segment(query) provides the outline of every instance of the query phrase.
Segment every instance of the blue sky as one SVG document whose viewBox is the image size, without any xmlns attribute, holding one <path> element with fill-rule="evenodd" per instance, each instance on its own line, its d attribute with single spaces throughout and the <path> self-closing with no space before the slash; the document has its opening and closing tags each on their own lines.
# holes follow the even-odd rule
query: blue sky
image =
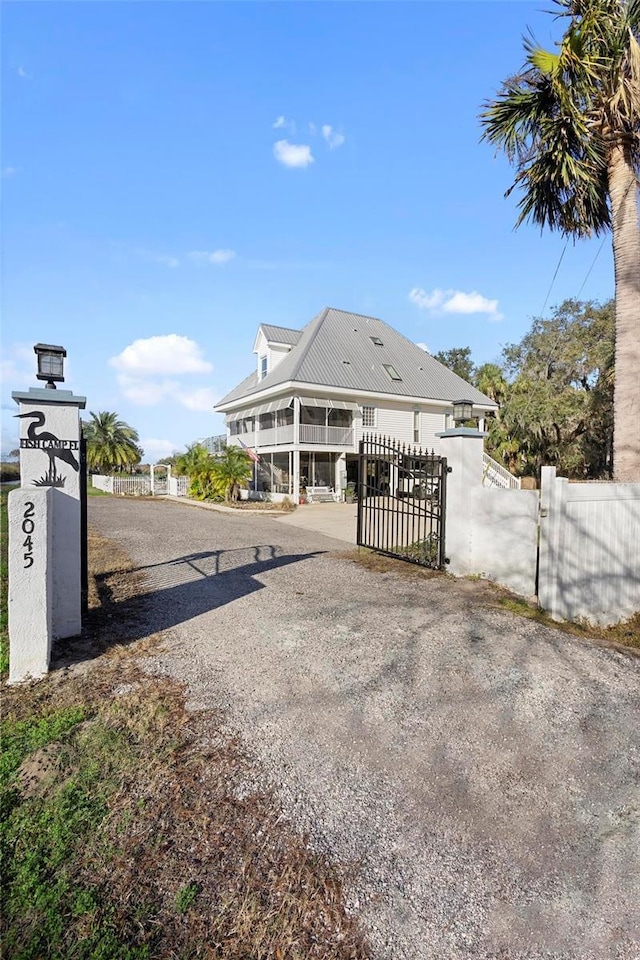
<svg viewBox="0 0 640 960">
<path fill-rule="evenodd" d="M 35 385 L 34 342 L 60 343 L 68 350 L 66 386 L 88 397 L 88 410 L 113 410 L 138 430 L 149 461 L 224 429 L 211 405 L 254 368 L 253 341 L 259 322 L 301 327 L 326 305 L 378 316 L 432 351 L 469 345 L 477 363 L 499 359 L 503 344 L 519 340 L 541 310 L 565 244 L 561 237 L 526 226 L 515 232 L 516 200 L 502 196 L 514 177 L 505 160 L 479 141 L 478 109 L 522 63 L 521 35 L 531 26 L 541 44 L 550 46 L 561 28 L 545 11 L 549 2 L 329 2 L 165 2 L 5 3 L 3 14 L 2 230 L 3 234 L 3 452 L 17 445 L 10 391 Z M 545 312 L 568 296 L 606 301 L 614 293 L 610 240 L 568 244 Z"/>
</svg>

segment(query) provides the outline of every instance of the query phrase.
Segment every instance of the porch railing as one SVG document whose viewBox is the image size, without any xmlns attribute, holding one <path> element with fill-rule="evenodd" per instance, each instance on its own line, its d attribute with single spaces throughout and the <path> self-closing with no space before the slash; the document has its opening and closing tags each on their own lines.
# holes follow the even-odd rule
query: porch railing
<svg viewBox="0 0 640 960">
<path fill-rule="evenodd" d="M 506 489 L 520 489 L 521 485 L 520 478 L 514 476 L 502 465 L 483 451 L 483 486 L 498 487 Z"/>
<path fill-rule="evenodd" d="M 317 425 L 309 424 L 300 424 L 300 443 L 319 444 L 344 447 L 350 447 L 354 446 L 354 431 L 352 426 L 346 427 Z"/>
</svg>

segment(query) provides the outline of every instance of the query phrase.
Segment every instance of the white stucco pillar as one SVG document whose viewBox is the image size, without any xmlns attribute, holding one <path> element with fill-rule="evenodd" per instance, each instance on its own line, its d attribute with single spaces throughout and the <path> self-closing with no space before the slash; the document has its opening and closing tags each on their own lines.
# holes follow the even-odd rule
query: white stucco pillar
<svg viewBox="0 0 640 960">
<path fill-rule="evenodd" d="M 79 635 L 81 631 L 81 542 L 80 471 L 80 410 L 85 408 L 86 398 L 73 395 L 71 391 L 33 388 L 24 392 L 13 392 L 12 396 L 19 408 L 21 488 L 26 491 L 51 490 L 49 536 L 51 543 L 51 627 L 53 640 Z"/>
<path fill-rule="evenodd" d="M 53 576 L 51 522 L 53 492 L 51 488 L 31 489 L 20 488 L 10 492 L 8 499 L 9 547 L 8 556 L 9 566 L 8 615 L 10 645 L 9 654 L 9 684 L 19 683 L 31 679 L 40 679 L 48 673 L 52 635 L 52 596 Z"/>
<path fill-rule="evenodd" d="M 448 467 L 451 471 L 447 476 L 445 531 L 446 554 L 450 561 L 449 569 L 452 574 L 462 576 L 474 573 L 473 564 L 473 490 L 482 487 L 483 445 L 484 434 L 468 428 L 456 428 L 436 434 L 440 441 L 439 452 L 442 457 L 446 457 Z"/>
</svg>

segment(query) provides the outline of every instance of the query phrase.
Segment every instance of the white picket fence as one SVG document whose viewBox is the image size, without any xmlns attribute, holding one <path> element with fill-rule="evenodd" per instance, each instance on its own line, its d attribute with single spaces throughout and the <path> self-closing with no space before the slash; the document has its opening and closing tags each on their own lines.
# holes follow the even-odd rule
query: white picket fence
<svg viewBox="0 0 640 960">
<path fill-rule="evenodd" d="M 128 477 L 95 475 L 91 475 L 92 486 L 107 493 L 133 496 L 150 495 L 152 494 L 150 477 Z"/>
<path fill-rule="evenodd" d="M 169 495 L 181 497 L 182 496 L 187 496 L 190 481 L 188 476 L 179 476 L 177 477 L 169 477 L 168 484 L 168 489 Z"/>
</svg>

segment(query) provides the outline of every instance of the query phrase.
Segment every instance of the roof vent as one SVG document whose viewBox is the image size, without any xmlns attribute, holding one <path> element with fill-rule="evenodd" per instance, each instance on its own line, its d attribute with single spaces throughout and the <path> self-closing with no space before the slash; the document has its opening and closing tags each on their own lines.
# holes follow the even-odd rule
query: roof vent
<svg viewBox="0 0 640 960">
<path fill-rule="evenodd" d="M 350 361 L 348 360 L 342 360 L 343 364 L 348 365 L 350 365 Z"/>
</svg>

